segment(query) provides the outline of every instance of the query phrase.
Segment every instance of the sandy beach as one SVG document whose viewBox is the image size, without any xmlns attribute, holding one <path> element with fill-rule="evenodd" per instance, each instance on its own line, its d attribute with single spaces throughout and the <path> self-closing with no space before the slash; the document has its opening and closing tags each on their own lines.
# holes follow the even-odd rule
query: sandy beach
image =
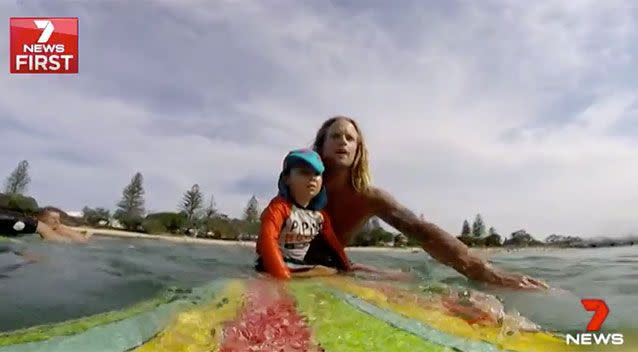
<svg viewBox="0 0 638 352">
<path fill-rule="evenodd" d="M 516 248 L 490 247 L 492 248 L 469 248 L 470 251 L 475 254 L 485 258 L 495 255 L 500 255 L 520 252 L 523 251 L 545 251 L 564 250 L 560 248 L 523 247 Z M 393 247 L 348 247 L 346 250 L 356 252 L 356 251 L 373 252 L 387 252 L 420 253 L 424 251 L 421 247 L 401 247 L 397 248 Z"/>
<path fill-rule="evenodd" d="M 127 238 L 135 238 L 168 241 L 178 243 L 194 243 L 208 245 L 240 246 L 251 247 L 255 247 L 255 242 L 213 239 L 196 238 L 185 236 L 178 236 L 166 234 L 153 235 L 137 232 L 126 231 L 110 229 L 104 229 L 84 227 L 70 227 L 89 236 L 103 236 Z M 485 257 L 523 251 L 547 251 L 560 250 L 560 248 L 539 248 L 535 247 L 527 248 L 504 248 L 498 247 L 496 248 L 470 248 L 470 251 L 480 256 Z M 405 252 L 421 253 L 423 250 L 419 247 L 402 247 L 398 248 L 392 247 L 347 247 L 347 251 L 358 252 L 356 251 L 373 252 Z"/>
<path fill-rule="evenodd" d="M 186 236 L 178 236 L 165 234 L 151 235 L 143 233 L 110 229 L 105 229 L 82 227 L 69 227 L 72 229 L 85 234 L 88 236 L 107 236 L 112 237 L 133 238 L 157 240 L 163 240 L 178 243 L 195 243 L 209 245 L 225 245 L 248 246 L 254 247 L 256 243 L 249 241 L 237 241 L 214 239 L 195 238 Z"/>
</svg>

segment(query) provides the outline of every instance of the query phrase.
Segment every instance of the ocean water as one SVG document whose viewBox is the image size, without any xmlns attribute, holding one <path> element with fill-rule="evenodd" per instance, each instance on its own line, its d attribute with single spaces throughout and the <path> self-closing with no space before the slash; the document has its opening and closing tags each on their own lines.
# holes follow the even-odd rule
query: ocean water
<svg viewBox="0 0 638 352">
<path fill-rule="evenodd" d="M 541 293 L 498 289 L 470 282 L 451 269 L 436 262 L 425 255 L 423 251 L 413 252 L 356 252 L 351 256 L 361 261 L 374 265 L 388 264 L 392 267 L 414 271 L 423 282 L 433 280 L 473 288 L 496 295 L 502 299 L 507 310 L 515 310 L 545 328 L 566 333 L 584 331 L 593 313 L 584 310 L 580 302 L 581 298 L 603 298 L 609 307 L 610 312 L 603 326 L 603 330 L 610 331 L 621 329 L 637 330 L 638 326 L 638 246 L 592 249 L 523 250 L 492 255 L 488 259 L 497 267 L 526 274 L 543 280 L 549 284 L 552 289 Z"/>
<path fill-rule="evenodd" d="M 151 240 L 139 240 L 99 237 L 86 246 L 43 243 L 34 237 L 28 237 L 8 245 L 40 257 L 39 262 L 29 263 L 11 253 L 0 253 L 0 332 L 46 323 L 57 322 L 121 308 L 146 299 L 169 287 L 192 288 L 216 279 L 253 277 L 254 249 L 250 247 L 215 245 L 180 244 Z M 611 309 L 603 330 L 638 329 L 638 246 L 600 249 L 572 249 L 541 251 L 528 250 L 494 255 L 489 258 L 496 266 L 525 273 L 545 280 L 554 288 L 547 293 L 534 293 L 496 289 L 471 283 L 451 269 L 440 264 L 430 258 L 422 251 L 349 251 L 352 261 L 410 271 L 417 277 L 417 283 L 425 283 L 434 280 L 456 285 L 473 287 L 498 296 L 503 300 L 507 310 L 515 310 L 543 327 L 562 332 L 583 331 L 592 314 L 581 307 L 580 298 L 604 298 Z"/>
</svg>

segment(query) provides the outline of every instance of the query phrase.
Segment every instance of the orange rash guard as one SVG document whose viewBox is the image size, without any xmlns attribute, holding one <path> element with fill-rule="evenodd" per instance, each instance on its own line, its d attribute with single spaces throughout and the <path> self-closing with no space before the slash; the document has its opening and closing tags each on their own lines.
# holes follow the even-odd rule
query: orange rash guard
<svg viewBox="0 0 638 352">
<path fill-rule="evenodd" d="M 268 206 L 263 212 L 261 218 L 261 227 L 256 249 L 257 253 L 262 259 L 265 271 L 277 278 L 284 279 L 289 279 L 293 270 L 298 269 L 309 268 L 313 265 L 304 265 L 304 258 L 310 246 L 310 242 L 317 236 L 324 236 L 325 240 L 338 256 L 344 268 L 349 271 L 350 265 L 344 250 L 335 235 L 328 216 L 324 210 L 318 211 L 303 208 L 291 203 L 281 196 L 277 196 L 271 200 Z"/>
</svg>

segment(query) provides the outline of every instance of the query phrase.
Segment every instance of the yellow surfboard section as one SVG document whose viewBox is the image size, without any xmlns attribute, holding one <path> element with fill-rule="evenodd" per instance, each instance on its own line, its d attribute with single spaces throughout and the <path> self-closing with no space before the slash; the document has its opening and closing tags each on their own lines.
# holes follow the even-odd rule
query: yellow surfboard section
<svg viewBox="0 0 638 352">
<path fill-rule="evenodd" d="M 246 288 L 242 281 L 237 280 L 228 283 L 212 302 L 196 306 L 188 310 L 179 313 L 171 324 L 155 337 L 133 351 L 142 352 L 205 352 L 218 351 L 221 341 L 221 334 L 224 322 L 235 319 L 243 304 L 243 294 Z"/>
<path fill-rule="evenodd" d="M 387 309 L 427 324 L 432 327 L 443 332 L 465 338 L 492 343 L 502 349 L 521 352 L 564 352 L 584 350 L 570 345 L 566 345 L 564 340 L 551 334 L 542 332 L 519 332 L 509 336 L 502 336 L 500 327 L 491 327 L 471 325 L 461 318 L 449 315 L 439 310 L 420 307 L 411 302 L 400 302 L 401 298 L 391 300 L 382 292 L 373 288 L 359 285 L 348 279 L 336 277 L 322 279 L 326 283 L 340 290 L 354 295 L 381 308 Z"/>
</svg>

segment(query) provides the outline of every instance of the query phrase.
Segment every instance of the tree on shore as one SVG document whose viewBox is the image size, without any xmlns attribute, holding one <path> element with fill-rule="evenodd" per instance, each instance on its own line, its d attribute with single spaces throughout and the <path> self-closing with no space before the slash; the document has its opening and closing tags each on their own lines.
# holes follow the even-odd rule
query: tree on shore
<svg viewBox="0 0 638 352">
<path fill-rule="evenodd" d="M 27 160 L 22 160 L 14 170 L 10 174 L 5 181 L 4 189 L 4 193 L 9 194 L 17 194 L 24 195 L 31 181 L 28 170 L 29 164 Z"/>
<path fill-rule="evenodd" d="M 463 223 L 461 235 L 464 236 L 469 236 L 471 233 L 471 231 L 469 223 L 466 219 Z"/>
<path fill-rule="evenodd" d="M 133 177 L 128 185 L 124 189 L 122 193 L 122 199 L 117 204 L 118 209 L 116 211 L 114 216 L 127 230 L 137 230 L 142 223 L 145 214 L 144 203 L 143 175 L 138 171 Z"/>
<path fill-rule="evenodd" d="M 502 245 L 502 239 L 495 228 L 494 227 L 490 227 L 488 233 L 489 234 L 484 240 L 484 245 L 490 247 L 497 247 Z"/>
<path fill-rule="evenodd" d="M 110 217 L 111 215 L 109 210 L 102 208 L 97 208 L 93 209 L 87 206 L 85 206 L 82 211 L 83 213 L 83 219 L 86 224 L 92 226 L 98 226 L 102 222 L 106 224 L 110 221 Z"/>
<path fill-rule="evenodd" d="M 480 214 L 477 214 L 475 218 L 474 222 L 472 226 L 472 235 L 475 237 L 482 237 L 485 233 L 485 226 L 482 218 Z"/>
<path fill-rule="evenodd" d="M 211 196 L 210 200 L 208 204 L 204 210 L 204 218 L 208 220 L 216 216 L 217 214 L 216 203 L 214 197 L 215 196 L 211 194 Z"/>
<path fill-rule="evenodd" d="M 352 242 L 352 246 L 374 246 L 383 245 L 394 240 L 395 234 L 389 232 L 385 230 L 381 227 L 373 227 L 371 223 L 369 226 L 363 227 L 356 235 Z M 407 237 L 406 240 L 407 243 Z"/>
<path fill-rule="evenodd" d="M 511 238 L 504 241 L 503 246 L 514 246 L 518 247 L 531 246 L 542 246 L 544 243 L 537 240 L 530 234 L 526 232 L 526 230 L 523 229 L 516 231 L 511 234 Z"/>
<path fill-rule="evenodd" d="M 191 189 L 185 192 L 182 202 L 179 209 L 185 212 L 188 226 L 192 226 L 199 218 L 201 209 L 203 204 L 203 195 L 200 189 L 198 184 L 194 184 Z"/>
<path fill-rule="evenodd" d="M 247 222 L 251 223 L 259 221 L 260 216 L 260 212 L 259 205 L 257 198 L 253 195 L 250 199 L 244 211 L 244 220 L 249 221 Z"/>
</svg>

